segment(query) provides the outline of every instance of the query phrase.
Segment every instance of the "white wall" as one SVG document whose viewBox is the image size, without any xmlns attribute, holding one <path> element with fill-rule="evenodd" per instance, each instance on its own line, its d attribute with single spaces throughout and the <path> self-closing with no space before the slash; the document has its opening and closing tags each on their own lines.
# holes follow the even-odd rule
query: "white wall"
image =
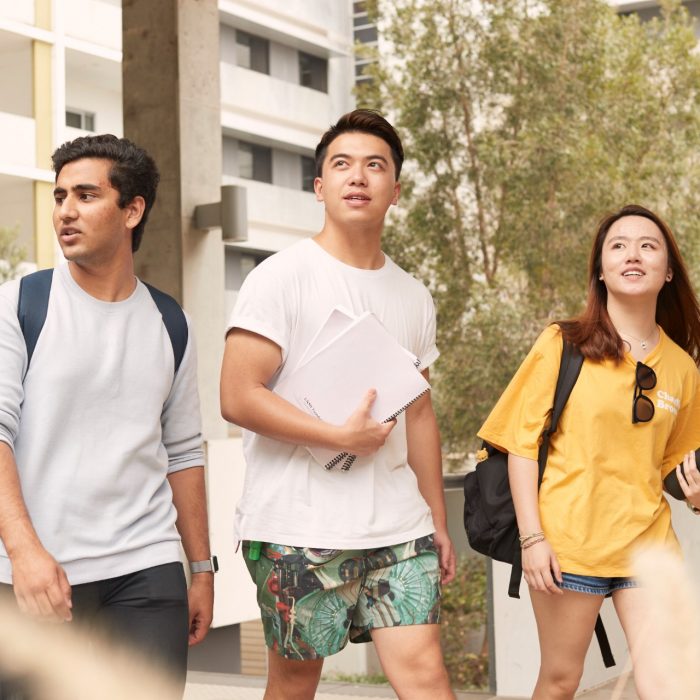
<svg viewBox="0 0 700 700">
<path fill-rule="evenodd" d="M 277 149 L 272 149 L 272 181 L 274 185 L 292 189 L 301 190 L 301 160 L 299 154 Z"/>
<path fill-rule="evenodd" d="M 108 85 L 100 85 L 95 82 L 82 79 L 78 70 L 71 69 L 67 72 L 66 81 L 66 107 L 79 109 L 95 113 L 95 132 L 100 133 L 111 133 L 119 136 L 123 135 L 122 103 L 120 90 Z M 86 56 L 86 61 L 90 57 Z"/>
<path fill-rule="evenodd" d="M 249 70 L 221 63 L 222 123 L 224 127 L 238 132 L 255 134 L 260 138 L 287 144 L 306 150 L 313 150 L 322 134 L 328 127 L 334 114 L 327 94 Z"/>
<path fill-rule="evenodd" d="M 34 1 L 24 0 L 20 1 L 16 0 L 0 0 L 0 17 L 6 19 L 33 25 L 35 21 L 34 5 Z"/>
<path fill-rule="evenodd" d="M 223 183 L 244 186 L 247 192 L 248 239 L 245 243 L 235 244 L 235 248 L 268 251 L 277 251 L 290 245 L 302 238 L 314 235 L 320 231 L 323 224 L 324 216 L 322 204 L 315 201 L 315 194 L 242 179 L 226 176 Z"/>
<path fill-rule="evenodd" d="M 215 579 L 214 627 L 229 625 L 260 618 L 256 598 L 256 589 L 248 573 L 241 552 L 234 552 L 233 541 L 234 508 L 241 496 L 245 471 L 245 465 L 240 437 L 207 441 L 207 486 L 211 543 L 212 553 L 218 556 L 220 569 Z"/>
<path fill-rule="evenodd" d="M 235 28 L 225 24 L 220 24 L 220 59 L 222 62 L 233 66 L 237 64 L 236 53 L 236 30 Z"/>
<path fill-rule="evenodd" d="M 0 111 L 29 117 L 33 115 L 31 42 L 27 39 L 0 33 Z"/>
<path fill-rule="evenodd" d="M 299 55 L 297 50 L 291 47 L 275 42 L 270 42 L 270 76 L 292 83 L 299 84 Z"/>
<path fill-rule="evenodd" d="M 5 166 L 19 166 L 29 168 L 36 168 L 35 120 L 29 117 L 0 112 L 0 170 Z"/>
<path fill-rule="evenodd" d="M 237 139 L 227 136 L 222 136 L 222 166 L 223 174 L 236 177 L 238 173 L 238 167 L 237 158 L 238 150 Z"/>
<path fill-rule="evenodd" d="M 66 36 L 71 37 L 121 51 L 121 0 L 64 0 L 64 23 Z"/>
</svg>

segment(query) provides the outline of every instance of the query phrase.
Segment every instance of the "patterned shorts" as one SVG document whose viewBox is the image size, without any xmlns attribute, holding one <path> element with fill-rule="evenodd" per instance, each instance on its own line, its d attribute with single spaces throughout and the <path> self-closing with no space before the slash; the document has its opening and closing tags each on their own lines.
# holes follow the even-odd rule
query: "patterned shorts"
<svg viewBox="0 0 700 700">
<path fill-rule="evenodd" d="M 256 586 L 267 646 L 286 658 L 303 660 L 329 656 L 341 650 L 350 638 L 353 643 L 370 641 L 370 629 L 396 626 L 439 623 L 440 609 L 440 573 L 437 552 L 431 535 L 407 543 L 376 549 L 354 550 L 337 550 L 302 548 L 264 543 L 259 561 L 249 560 L 249 542 L 243 542 L 243 552 L 248 569 Z"/>
</svg>

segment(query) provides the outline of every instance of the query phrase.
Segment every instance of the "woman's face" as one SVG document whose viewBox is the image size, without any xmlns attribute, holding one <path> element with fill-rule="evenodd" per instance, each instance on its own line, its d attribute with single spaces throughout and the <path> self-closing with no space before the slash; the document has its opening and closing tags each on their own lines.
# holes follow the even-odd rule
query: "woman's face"
<svg viewBox="0 0 700 700">
<path fill-rule="evenodd" d="M 620 298 L 651 298 L 655 300 L 664 284 L 672 279 L 672 272 L 669 267 L 667 246 L 663 234 L 654 222 L 642 216 L 626 216 L 616 221 L 609 230 L 604 241 L 602 250 L 600 279 L 604 282 L 610 295 Z"/>
</svg>

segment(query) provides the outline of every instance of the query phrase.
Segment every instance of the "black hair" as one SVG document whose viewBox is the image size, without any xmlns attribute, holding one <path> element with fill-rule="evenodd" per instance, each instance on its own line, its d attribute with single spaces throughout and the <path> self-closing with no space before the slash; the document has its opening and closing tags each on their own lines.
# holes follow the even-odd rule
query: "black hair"
<svg viewBox="0 0 700 700">
<path fill-rule="evenodd" d="M 324 133 L 315 151 L 315 164 L 317 177 L 321 177 L 323 162 L 326 156 L 329 145 L 339 136 L 344 133 L 359 132 L 371 134 L 385 141 L 390 148 L 395 168 L 395 178 L 398 182 L 404 158 L 404 153 L 400 138 L 394 128 L 378 111 L 369 109 L 357 109 L 344 115 Z"/>
<path fill-rule="evenodd" d="M 65 164 L 84 158 L 95 158 L 108 160 L 112 162 L 109 174 L 110 185 L 119 193 L 118 204 L 120 208 L 126 207 L 137 196 L 142 196 L 146 204 L 141 220 L 132 232 L 132 251 L 137 251 L 140 245 L 148 215 L 155 201 L 160 176 L 154 160 L 146 151 L 127 139 L 115 137 L 111 133 L 91 136 L 83 136 L 63 144 L 52 154 L 52 164 L 57 178 Z"/>
</svg>

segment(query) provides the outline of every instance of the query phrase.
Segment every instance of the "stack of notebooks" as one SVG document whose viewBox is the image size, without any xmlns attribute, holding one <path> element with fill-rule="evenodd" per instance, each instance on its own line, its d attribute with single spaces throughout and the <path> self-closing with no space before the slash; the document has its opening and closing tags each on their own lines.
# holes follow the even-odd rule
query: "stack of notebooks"
<svg viewBox="0 0 700 700">
<path fill-rule="evenodd" d="M 310 343 L 295 369 L 274 387 L 274 392 L 302 410 L 330 424 L 343 425 L 360 404 L 369 389 L 376 389 L 377 395 L 370 412 L 371 417 L 380 423 L 392 421 L 404 410 L 429 390 L 430 386 L 419 370 L 420 362 L 414 355 L 402 347 L 370 311 L 357 316 L 341 307 L 335 307 Z M 348 470 L 356 459 L 355 455 L 318 447 L 308 447 L 311 456 L 328 470 L 340 465 L 342 470 Z"/>
</svg>

